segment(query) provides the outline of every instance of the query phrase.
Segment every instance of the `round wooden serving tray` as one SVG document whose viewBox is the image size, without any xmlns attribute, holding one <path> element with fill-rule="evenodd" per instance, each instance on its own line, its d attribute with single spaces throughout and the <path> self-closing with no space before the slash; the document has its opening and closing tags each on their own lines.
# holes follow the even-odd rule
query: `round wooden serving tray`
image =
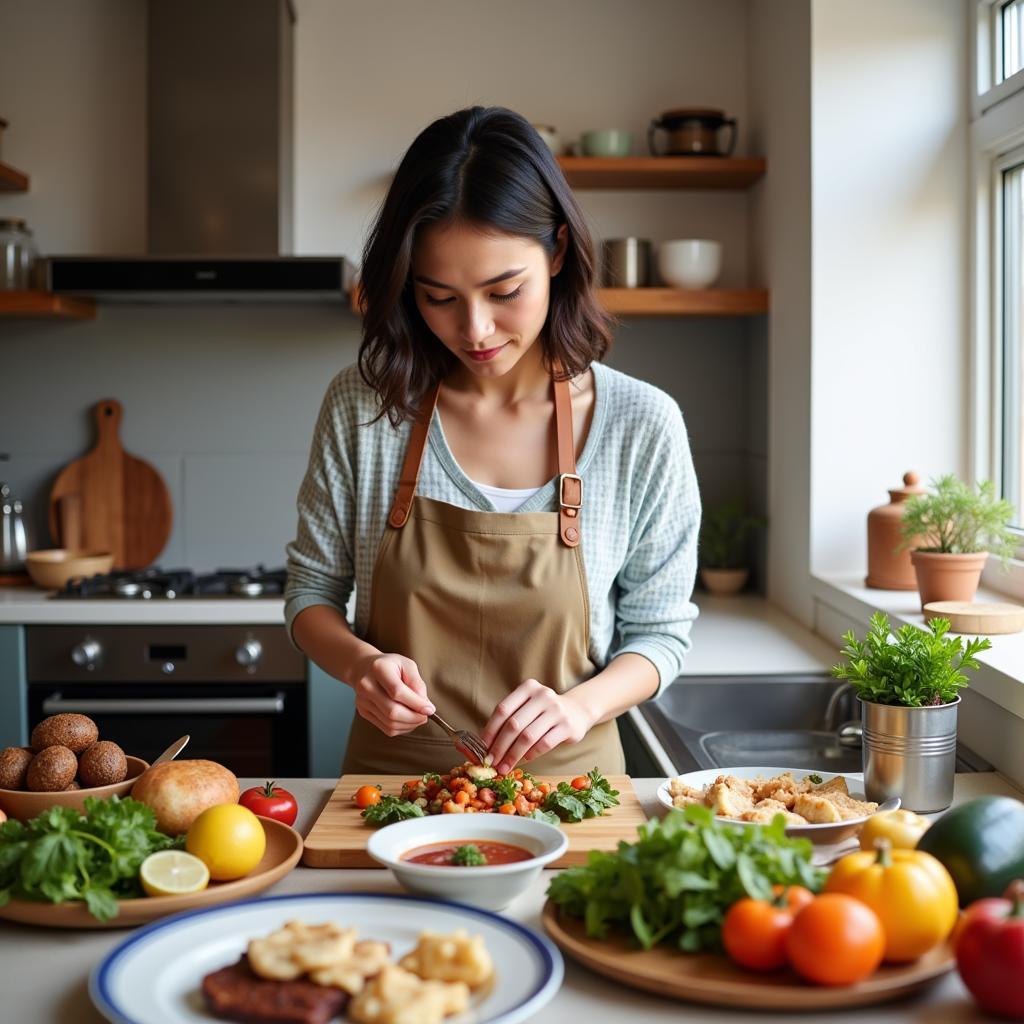
<svg viewBox="0 0 1024 1024">
<path fill-rule="evenodd" d="M 924 606 L 924 616 L 926 621 L 941 617 L 949 620 L 951 633 L 971 633 L 987 635 L 1011 634 L 1024 630 L 1024 607 L 1007 603 L 988 603 L 944 601 L 945 602 L 930 602 Z"/>
<path fill-rule="evenodd" d="M 13 899 L 0 908 L 0 919 L 56 928 L 107 929 L 133 927 L 171 914 L 236 900 L 264 891 L 291 871 L 300 858 L 303 844 L 301 836 L 294 829 L 275 820 L 259 816 L 266 835 L 266 849 L 262 860 L 248 875 L 230 882 L 211 883 L 206 889 L 186 895 L 132 898 L 119 901 L 119 915 L 108 922 L 101 922 L 90 914 L 83 901 L 71 901 L 59 904 Z"/>
<path fill-rule="evenodd" d="M 541 915 L 546 931 L 565 954 L 604 976 L 659 995 L 692 1002 L 769 1011 L 786 1010 L 798 1011 L 850 1007 L 878 1003 L 904 996 L 940 978 L 956 966 L 951 944 L 947 943 L 931 951 L 911 965 L 883 966 L 868 979 L 850 987 L 819 987 L 803 982 L 790 970 L 759 974 L 741 968 L 720 953 L 684 954 L 671 947 L 657 947 L 647 952 L 630 945 L 625 933 L 612 934 L 606 941 L 587 938 L 583 921 L 560 913 L 558 907 L 548 900 Z"/>
</svg>

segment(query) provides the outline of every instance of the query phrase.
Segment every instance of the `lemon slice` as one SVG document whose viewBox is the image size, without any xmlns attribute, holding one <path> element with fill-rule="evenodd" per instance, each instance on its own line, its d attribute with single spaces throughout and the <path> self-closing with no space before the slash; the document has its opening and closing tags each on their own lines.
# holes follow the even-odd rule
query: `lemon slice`
<svg viewBox="0 0 1024 1024">
<path fill-rule="evenodd" d="M 196 892 L 206 888 L 210 878 L 208 869 L 204 862 L 192 854 L 179 850 L 162 850 L 149 855 L 142 863 L 140 869 L 140 879 L 145 892 L 150 896 L 166 896 L 181 895 Z"/>
</svg>

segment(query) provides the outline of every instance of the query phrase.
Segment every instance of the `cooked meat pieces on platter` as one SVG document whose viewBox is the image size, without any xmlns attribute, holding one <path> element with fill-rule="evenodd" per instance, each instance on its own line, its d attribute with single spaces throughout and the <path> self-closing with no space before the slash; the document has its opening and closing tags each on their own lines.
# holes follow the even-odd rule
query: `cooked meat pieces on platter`
<svg viewBox="0 0 1024 1024">
<path fill-rule="evenodd" d="M 877 809 L 877 803 L 858 800 L 850 796 L 845 779 L 839 776 L 824 782 L 817 782 L 812 774 L 796 780 L 791 771 L 768 778 L 741 779 L 731 775 L 721 775 L 704 788 L 695 788 L 676 779 L 670 780 L 669 789 L 674 806 L 681 808 L 693 803 L 699 803 L 710 808 L 719 816 L 743 821 L 769 823 L 778 812 L 792 825 L 832 823 L 869 816 Z"/>
<path fill-rule="evenodd" d="M 343 1012 L 350 998 L 348 993 L 339 988 L 327 987 L 302 979 L 284 981 L 264 979 L 253 973 L 244 954 L 239 961 L 205 976 L 202 983 L 202 992 L 212 1011 L 219 1017 L 234 1021 L 297 1024 L 325 1024 Z"/>
</svg>

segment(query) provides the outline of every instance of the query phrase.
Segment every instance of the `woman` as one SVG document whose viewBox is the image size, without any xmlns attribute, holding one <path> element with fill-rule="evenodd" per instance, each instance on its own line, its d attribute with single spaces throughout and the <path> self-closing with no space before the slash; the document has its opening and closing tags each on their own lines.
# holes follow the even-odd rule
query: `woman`
<svg viewBox="0 0 1024 1024">
<path fill-rule="evenodd" d="M 526 120 L 506 109 L 476 107 L 439 119 L 421 133 L 404 156 L 366 245 L 363 263 L 364 325 L 358 365 L 342 371 L 330 385 L 316 426 L 309 467 L 299 494 L 298 538 L 290 545 L 286 616 L 295 643 L 324 670 L 354 688 L 356 712 L 343 770 L 403 774 L 445 770 L 453 764 L 451 742 L 429 714 L 480 734 L 499 773 L 527 761 L 534 772 L 624 771 L 615 717 L 657 693 L 678 674 L 688 647 L 700 499 L 677 403 L 658 389 L 600 365 L 610 340 L 609 321 L 594 298 L 592 248 L 583 216 L 554 158 Z M 356 584 L 355 629 L 349 628 L 344 609 Z"/>
</svg>

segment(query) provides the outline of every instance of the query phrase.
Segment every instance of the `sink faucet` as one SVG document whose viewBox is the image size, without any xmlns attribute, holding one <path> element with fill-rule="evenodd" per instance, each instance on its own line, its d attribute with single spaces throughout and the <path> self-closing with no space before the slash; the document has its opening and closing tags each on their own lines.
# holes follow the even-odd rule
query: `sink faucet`
<svg viewBox="0 0 1024 1024">
<path fill-rule="evenodd" d="M 824 727 L 825 731 L 836 731 L 840 723 L 837 721 L 839 705 L 848 692 L 852 692 L 853 688 L 852 684 L 848 682 L 836 688 L 829 700 L 824 715 Z"/>
</svg>

